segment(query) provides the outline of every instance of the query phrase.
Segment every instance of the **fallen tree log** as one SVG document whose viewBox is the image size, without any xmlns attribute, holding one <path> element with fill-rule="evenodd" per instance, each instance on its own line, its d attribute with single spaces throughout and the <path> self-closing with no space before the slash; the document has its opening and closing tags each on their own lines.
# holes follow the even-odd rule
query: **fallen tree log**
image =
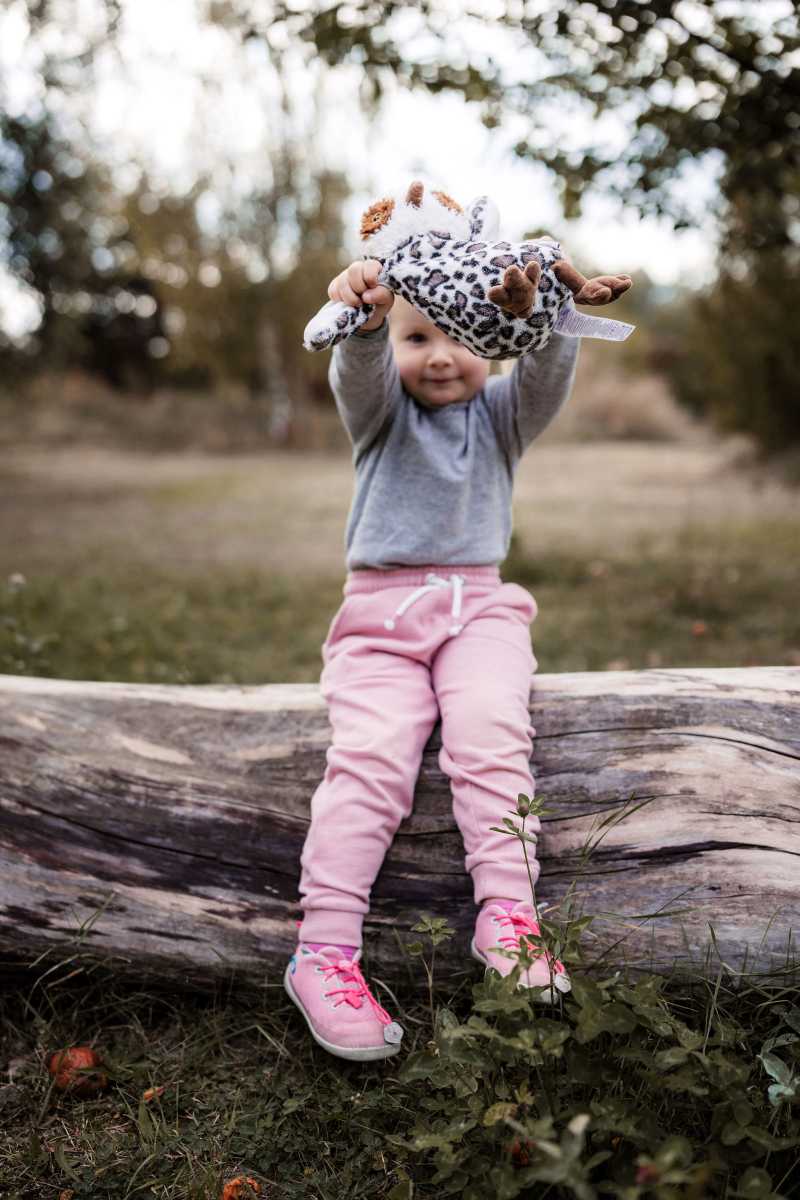
<svg viewBox="0 0 800 1200">
<path fill-rule="evenodd" d="M 130 685 L 0 676 L 0 949 L 10 962 L 85 951 L 136 977 L 201 988 L 232 978 L 247 987 L 279 982 L 281 965 L 294 945 L 300 851 L 308 823 L 310 797 L 323 772 L 330 725 L 316 685 L 236 686 Z M 800 915 L 800 670 L 788 668 L 583 673 L 534 677 L 531 703 L 537 788 L 549 811 L 542 824 L 538 900 L 559 906 L 572 884 L 577 910 L 599 915 L 585 935 L 587 958 L 608 968 L 718 970 L 721 960 L 732 969 L 785 974 L 798 968 L 796 936 Z M 426 748 L 412 816 L 401 828 L 376 884 L 365 940 L 371 962 L 390 972 L 402 962 L 410 928 L 425 910 L 446 916 L 459 932 L 436 956 L 444 972 L 465 967 L 473 906 L 446 780 L 437 766 L 438 729 Z"/>
</svg>

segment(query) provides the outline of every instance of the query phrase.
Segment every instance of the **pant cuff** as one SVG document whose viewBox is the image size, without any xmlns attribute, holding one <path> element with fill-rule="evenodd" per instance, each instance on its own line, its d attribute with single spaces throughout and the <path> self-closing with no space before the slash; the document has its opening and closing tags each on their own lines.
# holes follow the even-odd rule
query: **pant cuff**
<svg viewBox="0 0 800 1200">
<path fill-rule="evenodd" d="M 361 947 L 362 941 L 363 914 L 346 911 L 316 908 L 305 911 L 301 925 L 298 931 L 298 941 L 338 944 Z"/>
<path fill-rule="evenodd" d="M 530 881 L 523 862 L 521 870 L 517 865 L 493 863 L 483 863 L 473 868 L 471 872 L 473 883 L 475 904 L 479 905 L 489 898 L 500 897 L 517 901 L 523 900 L 532 901 Z M 530 864 L 532 880 L 536 884 L 540 871 L 540 864 L 534 859 Z"/>
</svg>

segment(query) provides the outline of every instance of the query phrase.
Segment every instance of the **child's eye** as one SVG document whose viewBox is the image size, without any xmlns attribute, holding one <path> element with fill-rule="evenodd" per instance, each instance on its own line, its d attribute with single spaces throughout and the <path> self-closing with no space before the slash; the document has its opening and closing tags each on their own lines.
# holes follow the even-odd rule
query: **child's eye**
<svg viewBox="0 0 800 1200">
<path fill-rule="evenodd" d="M 420 332 L 416 332 L 409 335 L 408 340 L 412 342 L 417 344 L 421 344 L 425 342 L 426 338 L 424 334 Z"/>
</svg>

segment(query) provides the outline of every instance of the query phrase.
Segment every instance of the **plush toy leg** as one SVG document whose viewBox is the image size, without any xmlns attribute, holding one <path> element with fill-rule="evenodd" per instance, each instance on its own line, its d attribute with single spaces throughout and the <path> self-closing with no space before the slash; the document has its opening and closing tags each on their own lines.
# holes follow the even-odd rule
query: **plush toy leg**
<svg viewBox="0 0 800 1200">
<path fill-rule="evenodd" d="M 610 288 L 612 294 L 610 302 L 616 299 L 629 289 L 632 285 L 632 279 L 626 275 L 600 275 L 588 281 L 589 286 L 595 286 L 597 285 Z"/>
<path fill-rule="evenodd" d="M 516 266 L 507 267 L 503 277 L 503 283 L 488 290 L 487 297 L 490 301 L 516 317 L 527 318 L 533 310 L 535 298 L 541 275 L 541 268 L 538 262 L 532 262 L 526 265 L 524 273 Z"/>
<path fill-rule="evenodd" d="M 610 276 L 599 276 L 590 280 L 585 278 L 572 264 L 562 260 L 553 264 L 552 269 L 557 278 L 569 287 L 573 294 L 575 302 L 595 306 L 604 305 L 612 302 L 631 287 L 632 281 L 628 275 Z"/>
</svg>

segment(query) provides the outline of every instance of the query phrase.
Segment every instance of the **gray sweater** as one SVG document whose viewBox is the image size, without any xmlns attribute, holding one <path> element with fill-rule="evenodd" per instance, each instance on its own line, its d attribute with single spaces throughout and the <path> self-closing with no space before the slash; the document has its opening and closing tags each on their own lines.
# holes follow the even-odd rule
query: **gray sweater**
<svg viewBox="0 0 800 1200">
<path fill-rule="evenodd" d="M 329 378 L 339 413 L 353 445 L 355 488 L 346 528 L 347 569 L 435 565 L 499 565 L 507 555 L 512 529 L 512 491 L 515 468 L 526 448 L 548 425 L 570 393 L 574 377 L 579 339 L 554 333 L 545 349 L 518 359 L 510 375 L 489 377 L 483 390 L 470 400 L 431 409 L 417 402 L 402 387 L 385 324 L 378 330 L 341 341 L 333 351 Z"/>
</svg>

